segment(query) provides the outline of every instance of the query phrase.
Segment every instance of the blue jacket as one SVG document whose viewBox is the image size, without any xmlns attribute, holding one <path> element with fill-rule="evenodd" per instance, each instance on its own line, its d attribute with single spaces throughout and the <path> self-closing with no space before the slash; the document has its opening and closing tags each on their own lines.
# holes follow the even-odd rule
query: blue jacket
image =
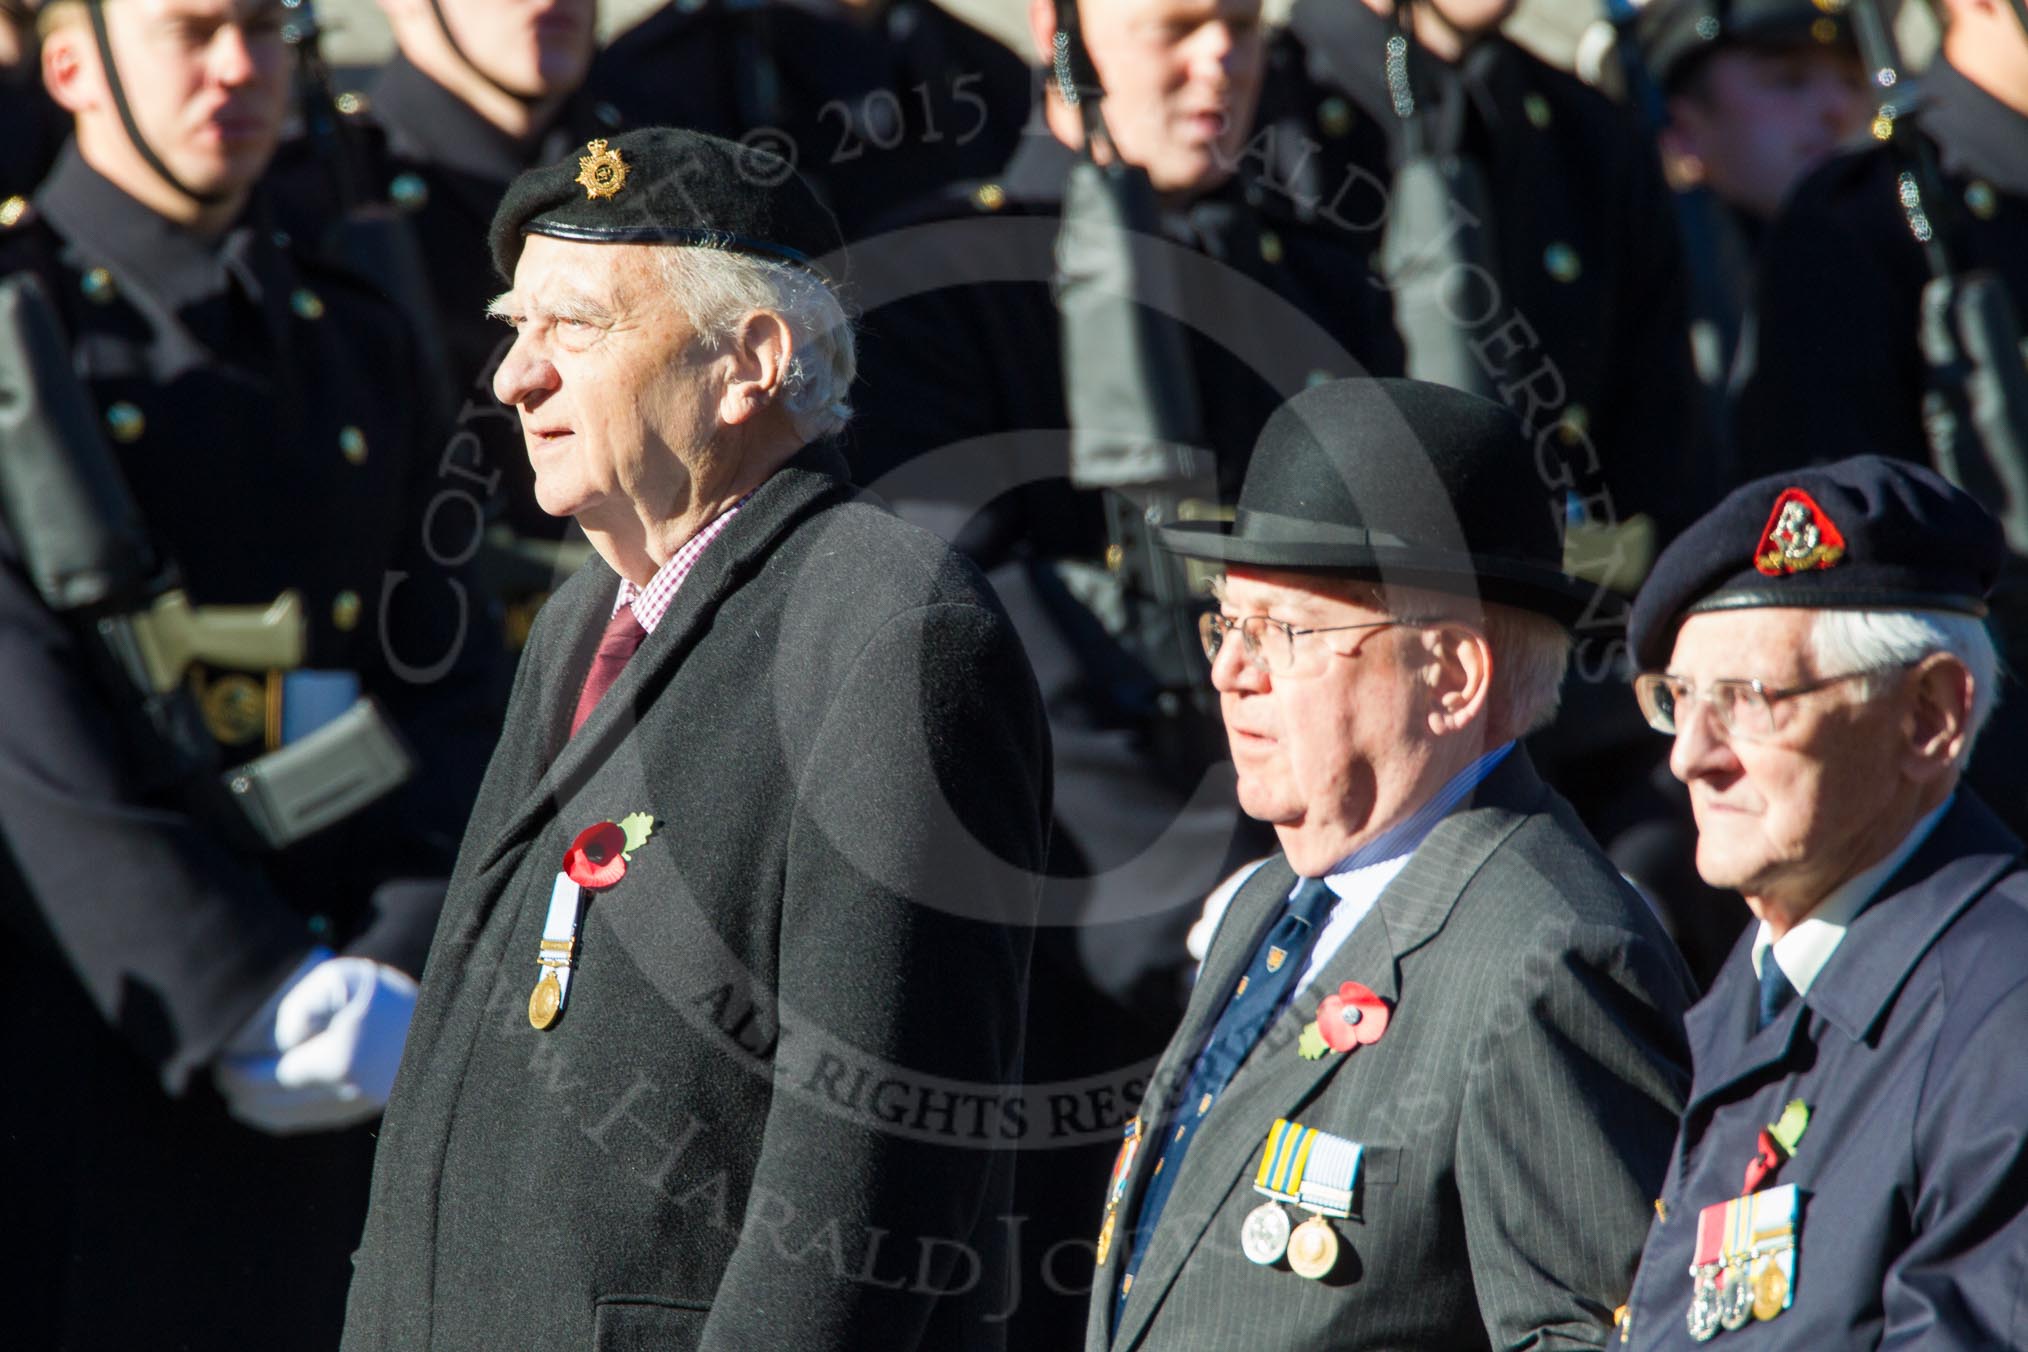
<svg viewBox="0 0 2028 1352">
<path fill-rule="evenodd" d="M 1765 1030 L 1754 1032 L 1757 983 L 1750 960 L 1752 930 L 1742 937 L 1713 988 L 1686 1018 L 1694 1062 L 1691 1096 L 1630 1302 L 1624 1340 L 1634 1348 L 1695 1348 L 1686 1323 L 1699 1210 L 1739 1195 L 1759 1134 L 1795 1098 L 1807 1103 L 1811 1118 L 1794 1154 L 1762 1186 L 1797 1185 L 1803 1200 L 1791 1307 L 1770 1320 L 1716 1333 L 1713 1350 L 2028 1346 L 2028 879 L 2021 867 L 2022 844 L 1966 789 L 1929 837 L 1859 918 L 1810 988 Z"/>
</svg>

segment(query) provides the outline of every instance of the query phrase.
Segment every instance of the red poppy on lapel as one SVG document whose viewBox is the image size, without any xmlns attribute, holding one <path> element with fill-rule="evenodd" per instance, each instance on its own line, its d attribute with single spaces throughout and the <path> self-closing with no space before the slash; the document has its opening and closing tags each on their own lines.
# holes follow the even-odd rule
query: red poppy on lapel
<svg viewBox="0 0 2028 1352">
<path fill-rule="evenodd" d="M 654 817 L 644 813 L 633 813 L 618 822 L 602 821 L 580 832 L 564 856 L 563 871 L 571 881 L 586 889 L 604 889 L 624 878 L 632 852 L 642 845 L 654 829 Z"/>
<path fill-rule="evenodd" d="M 1323 1040 L 1333 1051 L 1347 1052 L 1360 1045 L 1369 1045 L 1378 1041 L 1387 1027 L 1390 1012 L 1386 1003 L 1369 988 L 1359 982 L 1345 982 L 1334 995 L 1326 996 L 1320 1004 L 1316 1018 L 1316 1027 Z"/>
</svg>

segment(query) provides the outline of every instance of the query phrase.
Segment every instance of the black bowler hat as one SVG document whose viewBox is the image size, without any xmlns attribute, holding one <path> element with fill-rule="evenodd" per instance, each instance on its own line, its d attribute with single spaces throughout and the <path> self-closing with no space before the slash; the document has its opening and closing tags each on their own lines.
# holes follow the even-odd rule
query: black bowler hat
<svg viewBox="0 0 2028 1352">
<path fill-rule="evenodd" d="M 606 139 L 595 139 L 557 164 L 525 171 L 510 185 L 495 214 L 489 233 L 490 254 L 502 278 L 510 281 L 527 233 L 593 243 L 655 243 L 731 249 L 822 269 L 835 266 L 844 242 L 834 217 L 788 162 L 766 151 L 700 132 L 653 126 Z"/>
<path fill-rule="evenodd" d="M 1706 55 L 1729 45 L 1779 46 L 1806 43 L 1850 46 L 1852 40 L 1844 16 L 1847 0 L 1649 0 L 1639 11 L 1634 23 L 1634 34 L 1651 77 L 1665 92 L 1675 89 Z M 1870 4 L 1873 0 L 1848 0 Z"/>
<path fill-rule="evenodd" d="M 1575 622 L 1593 601 L 1593 589 L 1565 574 L 1561 565 L 1564 491 L 1538 475 L 1536 456 L 1516 416 L 1497 403 L 1443 386 L 1406 379 L 1347 379 L 1314 386 L 1282 405 L 1263 428 L 1245 477 L 1233 523 L 1191 522 L 1162 528 L 1162 542 L 1176 554 L 1233 564 L 1335 573 L 1480 597 Z"/>
<path fill-rule="evenodd" d="M 1924 466 L 1871 454 L 1755 481 L 1736 490 L 1665 549 L 1635 601 L 1628 626 L 1635 661 L 1651 670 L 1667 664 L 1678 623 L 1689 614 L 1740 608 L 1781 607 L 1832 609 L 1946 610 L 1981 616 L 2007 554 L 2003 528 L 1976 500 Z"/>
</svg>

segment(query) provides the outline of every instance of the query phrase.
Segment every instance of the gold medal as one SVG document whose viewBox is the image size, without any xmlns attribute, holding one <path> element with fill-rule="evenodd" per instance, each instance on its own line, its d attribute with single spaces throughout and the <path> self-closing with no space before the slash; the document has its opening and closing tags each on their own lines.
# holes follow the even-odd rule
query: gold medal
<svg viewBox="0 0 2028 1352">
<path fill-rule="evenodd" d="M 1769 1258 L 1754 1275 L 1752 1313 L 1755 1319 L 1764 1322 L 1775 1318 L 1786 1309 L 1789 1295 L 1789 1280 L 1779 1261 Z"/>
<path fill-rule="evenodd" d="M 538 1030 L 545 1030 L 554 1023 L 558 1015 L 562 1000 L 561 989 L 553 971 L 545 971 L 529 998 L 528 1015 L 531 1026 Z"/>
<path fill-rule="evenodd" d="M 1117 1207 L 1107 1206 L 1096 1246 L 1095 1266 L 1103 1268 L 1107 1262 L 1115 1230 Z"/>
<path fill-rule="evenodd" d="M 1328 1221 L 1322 1215 L 1314 1215 L 1295 1229 L 1289 1238 L 1286 1257 L 1292 1270 L 1299 1275 L 1312 1280 L 1319 1280 L 1328 1275 L 1336 1265 L 1340 1250 L 1339 1240 Z"/>
</svg>

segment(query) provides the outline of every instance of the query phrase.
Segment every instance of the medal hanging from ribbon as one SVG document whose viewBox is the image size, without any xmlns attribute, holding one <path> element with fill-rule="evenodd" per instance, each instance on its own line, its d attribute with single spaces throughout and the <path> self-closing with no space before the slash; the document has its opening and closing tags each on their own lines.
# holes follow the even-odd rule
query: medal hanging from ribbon
<svg viewBox="0 0 2028 1352">
<path fill-rule="evenodd" d="M 1248 1214 L 1242 1228 L 1242 1251 L 1254 1263 L 1269 1267 L 1286 1257 L 1292 1270 L 1308 1279 L 1322 1279 L 1336 1266 L 1341 1244 L 1327 1217 L 1349 1218 L 1363 1150 L 1361 1144 L 1282 1119 L 1276 1121 L 1265 1142 L 1254 1186 L 1256 1192 L 1270 1199 Z M 1292 1229 L 1284 1204 L 1294 1204 L 1311 1213 L 1310 1218 Z"/>
<path fill-rule="evenodd" d="M 1686 1323 L 1693 1338 L 1706 1342 L 1721 1329 L 1738 1330 L 1751 1319 L 1772 1320 L 1789 1308 L 1793 1300 L 1796 1255 L 1799 1242 L 1800 1193 L 1792 1183 L 1705 1207 L 1699 1214 L 1696 1248 L 1692 1267 L 1693 1297 Z"/>
<path fill-rule="evenodd" d="M 1118 1212 L 1123 1201 L 1141 1139 L 1141 1125 L 1138 1115 L 1126 1123 L 1109 1184 L 1101 1230 L 1097 1241 L 1095 1261 L 1097 1266 L 1103 1267 L 1108 1258 L 1114 1237 Z"/>
<path fill-rule="evenodd" d="M 1685 1323 L 1694 1339 L 1706 1342 L 1721 1329 L 1738 1330 L 1751 1318 L 1768 1322 L 1788 1309 L 1793 1301 L 1796 1255 L 1799 1248 L 1800 1192 L 1794 1184 L 1764 1189 L 1765 1182 L 1794 1154 L 1810 1122 L 1810 1110 L 1802 1099 L 1789 1100 L 1778 1119 L 1757 1133 L 1755 1156 L 1746 1166 L 1741 1197 L 1701 1209 L 1692 1266 L 1693 1292 Z"/>
<path fill-rule="evenodd" d="M 545 1030 L 555 1023 L 562 1011 L 574 965 L 582 906 L 582 889 L 563 872 L 555 878 L 538 955 L 539 977 L 530 998 L 528 1012 L 530 1023 L 536 1030 Z"/>
<path fill-rule="evenodd" d="M 633 854 L 654 831 L 654 817 L 645 813 L 632 813 L 617 822 L 601 822 L 580 833 L 565 854 L 563 871 L 555 878 L 538 951 L 538 979 L 529 999 L 528 1016 L 532 1028 L 542 1032 L 555 1024 L 564 1009 L 576 957 L 585 892 L 607 889 L 623 879 Z"/>
</svg>

